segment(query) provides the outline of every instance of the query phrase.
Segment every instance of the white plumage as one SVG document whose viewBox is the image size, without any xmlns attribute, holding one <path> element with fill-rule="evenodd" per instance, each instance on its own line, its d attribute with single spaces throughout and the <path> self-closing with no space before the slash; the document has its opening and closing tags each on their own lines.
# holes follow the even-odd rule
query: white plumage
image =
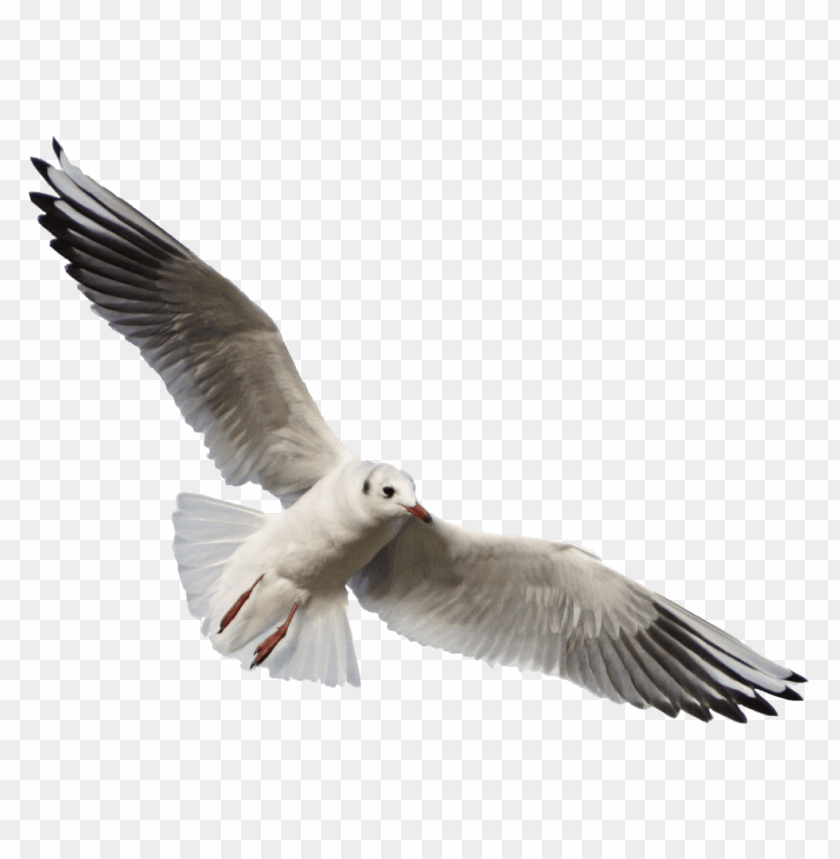
<svg viewBox="0 0 840 859">
<path fill-rule="evenodd" d="M 55 249 L 70 261 L 67 271 L 106 322 L 132 342 L 162 378 L 188 424 L 203 435 L 211 457 L 229 484 L 256 483 L 280 498 L 287 510 L 275 516 L 195 495 L 180 494 L 174 518 L 176 558 L 191 614 L 203 619 L 202 631 L 220 653 L 240 659 L 245 667 L 265 666 L 272 677 L 359 685 L 359 673 L 346 611 L 348 583 L 363 607 L 377 614 L 395 631 L 413 640 L 487 661 L 559 675 L 603 697 L 676 716 L 681 710 L 707 721 L 713 711 L 746 722 L 741 706 L 769 715 L 776 712 L 758 692 L 800 701 L 790 684 L 805 678 L 768 660 L 718 628 L 603 565 L 598 557 L 571 545 L 471 532 L 430 516 L 417 502 L 412 478 L 391 466 L 361 461 L 340 444 L 320 416 L 272 319 L 233 285 L 150 220 L 77 169 L 54 140 L 61 170 L 35 158 L 32 162 L 59 196 L 32 193 Z"/>
</svg>

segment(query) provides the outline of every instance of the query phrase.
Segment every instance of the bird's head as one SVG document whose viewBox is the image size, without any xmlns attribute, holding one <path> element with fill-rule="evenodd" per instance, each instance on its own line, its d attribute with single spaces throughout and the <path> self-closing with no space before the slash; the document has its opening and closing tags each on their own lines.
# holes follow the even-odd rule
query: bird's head
<svg viewBox="0 0 840 859">
<path fill-rule="evenodd" d="M 426 523 L 431 523 L 432 519 L 428 512 L 417 502 L 414 482 L 409 475 L 388 464 L 380 464 L 371 469 L 363 479 L 361 491 L 367 505 L 377 517 L 385 519 L 395 519 L 401 517 L 413 516 Z"/>
</svg>

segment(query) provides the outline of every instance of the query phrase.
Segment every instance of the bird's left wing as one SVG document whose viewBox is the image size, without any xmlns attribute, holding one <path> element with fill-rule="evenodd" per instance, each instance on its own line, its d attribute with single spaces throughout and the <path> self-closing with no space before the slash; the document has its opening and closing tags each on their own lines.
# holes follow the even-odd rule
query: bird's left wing
<svg viewBox="0 0 840 859">
<path fill-rule="evenodd" d="M 498 536 L 469 531 L 435 518 L 431 526 L 414 520 L 349 582 L 362 607 L 379 615 L 391 629 L 414 641 L 487 661 L 562 676 L 600 696 L 644 708 L 652 706 L 673 717 L 681 710 L 708 722 L 712 710 L 736 721 L 747 721 L 739 705 L 771 716 L 777 713 L 756 690 L 799 701 L 801 697 L 786 684 L 805 679 L 763 657 L 733 637 L 672 602 L 604 566 L 597 557 L 571 545 L 527 538 Z"/>
<path fill-rule="evenodd" d="M 344 448 L 326 424 L 301 379 L 277 327 L 267 314 L 231 283 L 148 218 L 74 167 L 58 143 L 53 141 L 61 170 L 33 157 L 33 164 L 59 196 L 33 193 L 30 198 L 44 212 L 38 220 L 55 237 L 50 246 L 72 263 L 66 268 L 97 313 L 138 348 L 147 362 L 162 378 L 188 424 L 203 435 L 211 456 L 227 482 L 237 486 L 251 480 L 290 504 L 330 470 L 355 455 Z"/>
</svg>

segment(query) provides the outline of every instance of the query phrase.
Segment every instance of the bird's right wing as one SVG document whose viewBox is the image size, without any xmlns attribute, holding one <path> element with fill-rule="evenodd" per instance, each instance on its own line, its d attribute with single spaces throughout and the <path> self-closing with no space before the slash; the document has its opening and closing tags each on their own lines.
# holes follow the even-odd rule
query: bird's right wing
<svg viewBox="0 0 840 859">
<path fill-rule="evenodd" d="M 805 679 L 755 652 L 738 640 L 672 602 L 606 567 L 597 557 L 574 546 L 528 538 L 499 536 L 465 530 L 435 518 L 431 525 L 410 519 L 397 537 L 348 582 L 363 608 L 379 615 L 392 630 L 420 643 L 483 660 L 562 676 L 600 696 L 644 708 L 652 706 L 673 717 L 681 710 L 708 722 L 712 710 L 736 721 L 747 721 L 739 705 L 771 716 L 777 713 L 756 690 L 799 701 L 801 697 L 786 684 Z"/>
<path fill-rule="evenodd" d="M 31 193 L 31 199 L 44 213 L 38 220 L 54 237 L 51 246 L 72 263 L 66 268 L 99 315 L 137 347 L 147 362 L 162 378 L 188 424 L 203 435 L 211 457 L 228 483 L 236 485 L 254 481 L 289 504 L 342 461 L 353 457 L 328 428 L 304 384 L 274 322 L 230 282 L 149 219 L 84 174 L 70 162 L 55 140 L 54 148 L 62 170 L 33 157 L 34 165 L 59 196 Z"/>
</svg>

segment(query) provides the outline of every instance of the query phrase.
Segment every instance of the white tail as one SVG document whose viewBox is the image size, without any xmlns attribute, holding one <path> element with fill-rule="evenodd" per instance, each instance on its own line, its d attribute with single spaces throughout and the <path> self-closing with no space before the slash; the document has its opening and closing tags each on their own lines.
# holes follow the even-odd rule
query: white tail
<svg viewBox="0 0 840 859">
<path fill-rule="evenodd" d="M 360 679 L 346 608 L 347 595 L 344 587 L 322 594 L 310 594 L 297 588 L 287 580 L 274 576 L 254 584 L 260 574 L 254 563 L 255 557 L 265 557 L 259 539 L 241 552 L 237 551 L 255 538 L 273 518 L 255 510 L 198 495 L 180 494 L 173 518 L 175 532 L 174 551 L 191 614 L 204 620 L 202 631 L 219 653 L 239 659 L 245 669 L 251 668 L 256 646 L 286 620 L 292 604 L 299 604 L 285 637 L 274 648 L 262 664 L 272 677 L 320 682 L 332 686 L 348 683 L 359 687 Z M 221 631 L 221 620 L 238 596 L 253 588 L 253 594 L 225 629 Z"/>
<path fill-rule="evenodd" d="M 360 676 L 347 613 L 347 593 L 345 587 L 325 595 L 314 596 L 299 608 L 285 638 L 277 645 L 263 664 L 268 670 L 271 678 L 309 680 L 331 686 L 342 685 L 346 682 L 353 686 L 360 686 Z M 257 636 L 231 655 L 239 659 L 245 668 L 249 668 L 254 657 L 254 646 L 261 636 Z M 270 626 L 264 633 L 268 634 L 274 630 Z M 285 614 L 273 626 L 285 620 Z"/>
<path fill-rule="evenodd" d="M 267 518 L 262 512 L 203 496 L 183 493 L 176 498 L 177 510 L 172 516 L 176 535 L 173 546 L 181 580 L 187 596 L 189 611 L 195 618 L 208 617 L 212 599 L 222 582 L 222 574 L 231 555 L 250 537 L 260 529 Z"/>
</svg>

